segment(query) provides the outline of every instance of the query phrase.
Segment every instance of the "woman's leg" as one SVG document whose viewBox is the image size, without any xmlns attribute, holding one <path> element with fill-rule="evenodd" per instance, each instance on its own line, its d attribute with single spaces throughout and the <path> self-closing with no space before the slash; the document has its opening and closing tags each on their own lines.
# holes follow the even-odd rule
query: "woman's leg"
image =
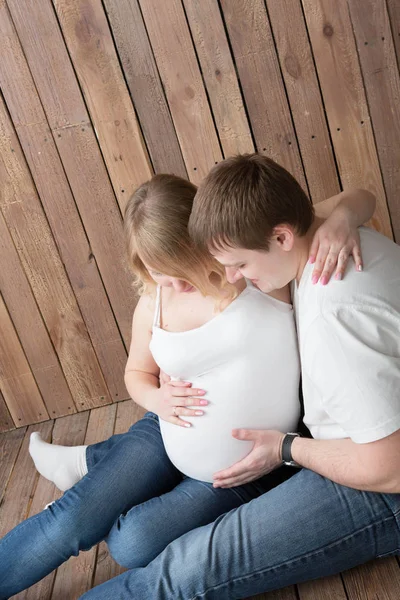
<svg viewBox="0 0 400 600">
<path fill-rule="evenodd" d="M 148 414 L 131 428 L 130 435 L 121 436 L 117 443 L 113 443 L 86 476 L 47 509 L 23 522 L 7 534 L 0 542 L 0 599 L 8 598 L 44 577 L 72 555 L 77 555 L 80 550 L 87 549 L 105 538 L 117 518 L 134 506 L 171 490 L 182 480 L 182 476 L 168 459 L 161 437 L 158 420 L 154 415 Z"/>
<path fill-rule="evenodd" d="M 212 484 L 186 478 L 171 491 L 134 507 L 126 514 L 119 517 L 106 539 L 111 554 L 117 563 L 127 568 L 143 567 L 152 561 L 170 542 L 193 529 L 212 522 L 221 515 L 257 497 L 280 483 L 294 472 L 287 469 L 281 469 L 267 477 L 253 483 L 228 489 L 213 488 Z"/>
<path fill-rule="evenodd" d="M 135 436 L 134 424 L 127 433 L 114 435 L 106 440 L 93 445 L 65 446 L 49 443 L 43 440 L 38 432 L 31 433 L 29 449 L 30 454 L 35 464 L 36 468 L 41 475 L 55 484 L 58 489 L 65 491 L 69 489 L 85 476 L 92 467 L 103 458 L 108 451 L 124 436 L 129 436 L 132 431 Z M 151 415 L 155 417 L 154 413 L 147 413 L 147 417 Z"/>
</svg>

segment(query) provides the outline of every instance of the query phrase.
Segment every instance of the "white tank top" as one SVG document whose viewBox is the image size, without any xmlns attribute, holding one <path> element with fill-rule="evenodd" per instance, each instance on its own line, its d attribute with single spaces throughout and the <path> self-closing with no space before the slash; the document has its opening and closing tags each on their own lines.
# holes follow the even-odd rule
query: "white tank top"
<svg viewBox="0 0 400 600">
<path fill-rule="evenodd" d="M 272 429 L 286 432 L 295 430 L 300 415 L 299 392 L 300 365 L 292 306 L 264 294 L 249 282 L 243 292 L 220 313 L 200 327 L 183 332 L 170 332 L 160 328 L 160 307 L 161 287 L 157 288 L 156 305 L 150 349 L 157 365 L 174 379 L 191 381 L 194 388 L 204 389 L 209 403 L 204 409 L 204 415 L 199 417 L 183 417 L 192 423 L 192 428 L 183 428 L 160 419 L 161 432 L 168 457 L 182 473 L 196 479 L 212 482 L 213 473 L 230 466 L 247 455 L 253 446 L 252 442 L 236 440 L 230 434 L 233 428 Z"/>
</svg>

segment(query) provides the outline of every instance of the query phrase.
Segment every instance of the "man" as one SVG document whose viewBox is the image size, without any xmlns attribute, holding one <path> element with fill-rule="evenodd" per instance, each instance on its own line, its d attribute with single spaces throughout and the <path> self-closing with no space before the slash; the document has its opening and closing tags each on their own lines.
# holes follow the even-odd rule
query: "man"
<svg viewBox="0 0 400 600">
<path fill-rule="evenodd" d="M 304 467 L 289 480 L 252 502 L 226 514 L 210 525 L 194 530 L 169 545 L 164 552 L 144 569 L 137 569 L 124 574 L 123 598 L 170 599 L 188 600 L 246 598 L 251 595 L 339 572 L 377 557 L 399 553 L 400 543 L 400 248 L 376 232 L 364 228 L 360 232 L 365 271 L 360 274 L 349 268 L 343 281 L 335 281 L 327 286 L 313 286 L 311 265 L 307 263 L 313 233 L 318 225 L 311 204 L 297 182 L 284 169 L 267 158 L 254 154 L 228 159 L 213 169 L 198 189 L 189 231 L 196 242 L 208 248 L 225 267 L 228 279 L 233 282 L 242 277 L 248 278 L 264 292 L 282 288 L 291 282 L 298 330 L 306 424 L 314 440 L 283 432 L 238 430 L 234 432 L 235 438 L 254 441 L 254 448 L 247 457 L 229 469 L 216 475 L 215 486 L 230 487 L 258 478 L 286 462 L 289 468 Z M 113 580 L 87 593 L 84 598 L 113 598 Z"/>
</svg>

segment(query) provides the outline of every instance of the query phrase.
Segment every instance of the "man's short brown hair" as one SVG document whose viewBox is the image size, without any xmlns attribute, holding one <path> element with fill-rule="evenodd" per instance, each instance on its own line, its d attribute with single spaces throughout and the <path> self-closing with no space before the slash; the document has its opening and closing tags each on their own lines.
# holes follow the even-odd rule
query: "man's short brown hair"
<svg viewBox="0 0 400 600">
<path fill-rule="evenodd" d="M 256 250 L 268 250 L 273 229 L 280 224 L 292 225 L 299 236 L 304 236 L 313 222 L 314 212 L 312 204 L 299 184 L 291 174 L 271 159 L 255 153 L 235 156 L 223 161 L 213 168 L 200 185 L 194 200 L 193 207 L 189 223 L 189 231 L 194 243 L 212 249 L 227 247 L 238 247 Z"/>
</svg>

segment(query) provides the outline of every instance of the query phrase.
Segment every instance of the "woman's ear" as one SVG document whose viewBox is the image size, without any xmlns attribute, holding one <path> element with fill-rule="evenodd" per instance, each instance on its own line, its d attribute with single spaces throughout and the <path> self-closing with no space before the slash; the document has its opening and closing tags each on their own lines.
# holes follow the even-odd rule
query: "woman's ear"
<svg viewBox="0 0 400 600">
<path fill-rule="evenodd" d="M 292 227 L 288 225 L 283 224 L 278 226 L 273 229 L 273 235 L 270 241 L 275 241 L 279 248 L 284 251 L 291 251 L 294 245 L 295 236 Z"/>
</svg>

